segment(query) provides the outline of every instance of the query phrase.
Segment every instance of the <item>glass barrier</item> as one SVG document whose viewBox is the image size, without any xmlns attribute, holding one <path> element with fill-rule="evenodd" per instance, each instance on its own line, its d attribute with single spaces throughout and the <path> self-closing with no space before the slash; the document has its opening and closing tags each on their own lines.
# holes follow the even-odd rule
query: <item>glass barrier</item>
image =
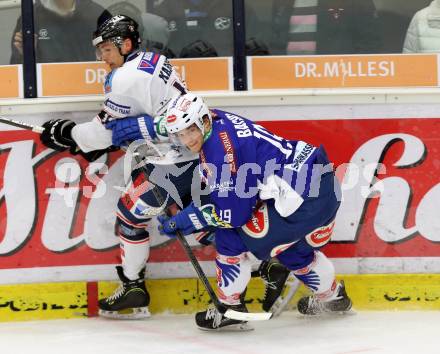
<svg viewBox="0 0 440 354">
<path fill-rule="evenodd" d="M 233 28 L 232 1 L 216 0 L 164 0 L 162 1 L 154 1 L 150 12 L 163 18 L 168 22 L 169 36 L 169 40 L 167 46 L 166 55 L 171 58 L 211 57 L 222 56 L 233 56 Z"/>
<path fill-rule="evenodd" d="M 103 62 L 97 61 L 77 62 L 37 62 L 37 77 L 38 97 L 45 97 L 102 94 L 106 75 L 110 68 Z M 197 91 L 226 90 L 233 90 L 232 57 L 212 57 L 198 59 L 172 58 L 171 62 L 190 88 Z M 126 15 L 134 19 L 139 25 L 139 30 L 142 40 L 141 49 L 146 48 L 166 54 L 170 37 L 168 27 L 168 23 L 164 18 L 146 11 L 146 2 L 142 0 L 129 2 L 125 1 L 113 2 L 101 0 L 98 2 L 108 13 L 101 15 L 100 20 L 104 19 L 108 16 L 119 14 Z M 85 40 L 86 47 L 91 46 L 92 31 L 88 31 L 89 39 Z M 65 61 L 75 61 L 69 58 Z M 96 60 L 96 52 L 94 51 L 95 56 L 93 60 Z M 232 54 L 232 41 L 230 50 Z"/>
<path fill-rule="evenodd" d="M 256 11 L 259 22 L 257 30 L 253 27 L 251 20 L 246 22 L 246 31 L 260 38 L 268 46 L 268 50 L 271 55 L 316 55 L 400 53 L 405 52 L 440 52 L 440 41 L 434 38 L 440 35 L 440 0 L 433 0 L 312 0 L 245 0 L 246 7 L 253 7 Z"/>
<path fill-rule="evenodd" d="M 14 39 L 14 32 L 13 30 L 20 15 L 21 10 L 20 5 L 20 1 L 10 1 L 0 0 L 0 44 L 3 50 L 0 53 L 0 99 L 4 99 L 23 98 L 23 89 L 21 83 L 23 79 L 22 72 L 22 65 L 9 65 L 11 61 L 11 54 L 14 42 L 19 40 L 19 38 Z M 16 63 L 21 64 L 21 62 Z"/>
<path fill-rule="evenodd" d="M 14 45 L 14 29 L 21 12 L 20 3 L 19 1 L 0 1 L 0 44 L 2 48 L 2 51 L 0 51 L 0 65 L 6 65 L 11 63 L 11 55 L 12 49 Z M 21 61 L 17 61 L 19 62 L 14 63 L 21 63 Z M 19 39 L 17 37 L 17 42 Z"/>
<path fill-rule="evenodd" d="M 440 12 L 440 0 L 245 0 L 246 52 L 248 59 L 249 88 L 390 87 L 438 87 L 437 56 L 430 53 L 440 53 Z M 233 56 L 233 31 L 232 0 L 136 0 L 126 1 L 104 0 L 34 0 L 34 7 L 36 55 L 39 96 L 70 94 L 88 94 L 99 93 L 107 69 L 95 62 L 96 54 L 91 42 L 92 33 L 100 23 L 115 14 L 129 15 L 139 23 L 139 31 L 143 40 L 141 48 L 159 52 L 173 59 L 181 74 L 196 87 L 218 89 L 215 85 L 198 85 L 199 77 L 206 77 L 205 67 L 213 67 L 212 60 L 223 69 L 215 73 L 228 73 L 220 89 L 231 89 L 232 72 L 231 63 L 215 57 Z M 0 0 L 0 25 L 5 50 L 0 53 L 0 64 L 22 64 L 20 0 Z M 64 76 L 60 73 L 68 70 L 66 64 L 57 66 L 57 73 L 53 73 L 51 65 L 68 62 L 89 62 L 87 67 L 79 67 L 81 83 L 87 89 L 67 93 L 47 89 L 48 75 L 55 75 L 55 80 Z M 17 67 L 11 75 L 20 76 L 21 68 Z M 400 53 L 424 53 L 416 57 Z M 202 58 L 196 62 L 187 58 Z M 10 97 L 7 93 L 0 97 Z"/>
<path fill-rule="evenodd" d="M 66 1 L 58 0 L 48 1 L 36 0 L 34 6 L 34 20 L 36 61 L 44 63 L 64 62 L 92 61 L 96 60 L 95 51 L 91 43 L 92 32 L 96 29 L 98 22 L 101 22 L 110 16 L 109 12 L 104 9 L 104 7 L 90 0 L 74 1 Z M 11 63 L 22 63 L 21 23 L 21 17 L 20 17 L 13 32 L 16 40 L 12 49 Z"/>
</svg>

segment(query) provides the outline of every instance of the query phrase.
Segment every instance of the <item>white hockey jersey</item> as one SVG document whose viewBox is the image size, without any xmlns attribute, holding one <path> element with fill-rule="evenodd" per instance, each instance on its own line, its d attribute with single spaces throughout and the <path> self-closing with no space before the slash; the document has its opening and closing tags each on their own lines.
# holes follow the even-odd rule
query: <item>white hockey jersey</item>
<svg viewBox="0 0 440 354">
<path fill-rule="evenodd" d="M 175 96 L 185 92 L 185 85 L 174 68 L 165 57 L 159 54 L 150 52 L 135 52 L 129 56 L 123 66 L 112 71 L 107 75 L 104 87 L 105 93 L 105 99 L 103 105 L 103 112 L 106 117 L 115 118 L 123 118 L 146 114 L 154 117 L 166 112 L 168 102 Z M 102 122 L 102 118 L 99 114 L 92 121 L 75 125 L 71 135 L 82 151 L 87 152 L 106 148 L 112 145 L 112 131 L 105 128 Z"/>
</svg>

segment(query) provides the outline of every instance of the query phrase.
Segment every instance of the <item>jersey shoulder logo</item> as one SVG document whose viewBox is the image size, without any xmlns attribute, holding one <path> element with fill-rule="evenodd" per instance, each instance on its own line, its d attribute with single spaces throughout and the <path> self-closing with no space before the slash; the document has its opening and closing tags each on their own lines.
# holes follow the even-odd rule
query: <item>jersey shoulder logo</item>
<svg viewBox="0 0 440 354">
<path fill-rule="evenodd" d="M 112 81 L 115 70 L 109 72 L 106 76 L 104 87 L 105 94 L 107 94 L 111 92 L 112 90 Z"/>
<path fill-rule="evenodd" d="M 142 57 L 138 65 L 137 69 L 146 72 L 150 74 L 153 74 L 155 70 L 161 54 L 149 52 L 146 52 Z"/>
</svg>

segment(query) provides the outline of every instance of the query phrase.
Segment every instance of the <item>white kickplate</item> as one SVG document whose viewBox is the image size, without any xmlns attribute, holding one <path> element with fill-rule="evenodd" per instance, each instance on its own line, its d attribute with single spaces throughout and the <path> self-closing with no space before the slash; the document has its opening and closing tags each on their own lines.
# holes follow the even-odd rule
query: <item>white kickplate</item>
<svg viewBox="0 0 440 354">
<path fill-rule="evenodd" d="M 225 312 L 224 316 L 231 319 L 246 321 L 262 321 L 269 320 L 272 316 L 273 314 L 269 312 L 248 313 L 236 311 L 229 309 Z"/>
</svg>

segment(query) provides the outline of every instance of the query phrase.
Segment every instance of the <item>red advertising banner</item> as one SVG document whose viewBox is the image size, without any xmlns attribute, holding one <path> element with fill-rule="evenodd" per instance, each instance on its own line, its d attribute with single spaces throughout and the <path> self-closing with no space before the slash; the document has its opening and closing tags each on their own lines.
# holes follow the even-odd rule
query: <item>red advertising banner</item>
<svg viewBox="0 0 440 354">
<path fill-rule="evenodd" d="M 332 241 L 324 250 L 332 258 L 379 257 L 440 257 L 440 219 L 438 213 L 440 209 L 440 160 L 438 156 L 440 149 L 440 119 L 364 119 L 342 120 L 280 121 L 261 122 L 267 128 L 287 138 L 305 140 L 316 145 L 323 144 L 337 167 L 337 175 L 343 183 L 343 200 L 337 219 Z M 115 208 L 122 189 L 122 171 L 123 157 L 121 153 L 111 153 L 105 164 L 88 163 L 81 158 L 64 153 L 56 153 L 43 147 L 36 134 L 28 131 L 8 130 L 0 124 L 0 263 L 0 270 L 24 268 L 114 264 L 119 262 L 118 238 L 114 234 Z M 162 239 L 156 232 L 151 238 L 158 240 L 150 252 L 150 262 L 186 262 L 187 258 L 176 240 Z M 194 250 L 200 260 L 214 260 L 214 249 L 199 247 Z"/>
<path fill-rule="evenodd" d="M 331 244 L 325 247 L 326 254 L 333 258 L 346 257 L 427 257 L 440 256 L 440 219 L 437 214 L 440 209 L 440 161 L 438 156 L 440 149 L 440 119 L 366 119 L 364 120 L 342 120 L 265 122 L 265 126 L 281 135 L 294 139 L 303 139 L 317 145 L 323 144 L 337 167 L 337 174 L 343 182 L 343 200 L 337 218 Z"/>
<path fill-rule="evenodd" d="M 58 153 L 44 147 L 40 142 L 37 134 L 29 131 L 15 130 L 0 131 L 0 177 L 0 269 L 111 264 L 119 263 L 119 242 L 114 232 L 114 228 L 116 205 L 123 189 L 123 154 L 119 152 L 109 154 L 106 164 L 98 163 L 89 163 L 82 158 L 65 153 Z M 175 240 L 162 236 L 162 241 L 157 248 L 153 248 L 150 254 L 150 262 L 172 262 L 187 261 L 186 255 Z M 194 252 L 202 259 L 213 259 L 213 249 L 209 248 Z M 159 238 L 158 234 L 154 236 L 155 228 L 152 237 Z"/>
</svg>

